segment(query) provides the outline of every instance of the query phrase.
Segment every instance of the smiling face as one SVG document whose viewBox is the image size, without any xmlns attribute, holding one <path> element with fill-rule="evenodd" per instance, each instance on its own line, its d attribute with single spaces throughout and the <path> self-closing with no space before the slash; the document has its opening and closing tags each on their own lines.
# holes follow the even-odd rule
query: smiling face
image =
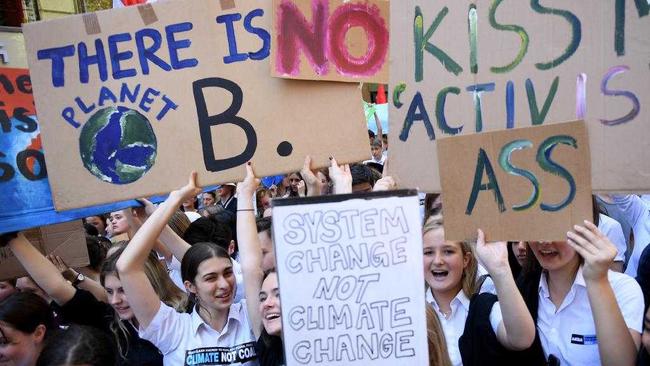
<svg viewBox="0 0 650 366">
<path fill-rule="evenodd" d="M 188 291 L 194 293 L 199 299 L 200 304 L 210 310 L 216 310 L 217 312 L 228 311 L 234 299 L 236 288 L 236 281 L 231 260 L 229 258 L 215 257 L 211 257 L 200 263 L 193 283 L 185 280 L 185 284 Z"/>
<path fill-rule="evenodd" d="M 105 276 L 104 287 L 107 293 L 109 302 L 121 320 L 128 320 L 133 318 L 134 314 L 129 304 L 121 283 L 120 279 L 112 273 Z"/>
<path fill-rule="evenodd" d="M 461 244 L 457 242 L 445 241 L 444 236 L 444 231 L 441 227 L 427 232 L 423 235 L 423 260 L 425 280 L 435 296 L 436 293 L 450 293 L 455 296 L 462 288 L 463 271 L 469 264 L 471 253 L 463 254 Z"/>
<path fill-rule="evenodd" d="M 123 209 L 119 211 L 115 211 L 110 214 L 110 221 L 113 235 L 119 235 L 125 233 L 129 230 L 129 225 L 126 217 L 124 214 Z"/>
<path fill-rule="evenodd" d="M 259 295 L 259 299 L 260 303 L 259 307 L 259 311 L 261 315 L 263 325 L 267 333 L 274 336 L 281 336 L 282 327 L 281 320 L 280 294 L 278 286 L 277 274 L 274 272 L 270 272 L 263 282 Z"/>
<path fill-rule="evenodd" d="M 25 333 L 18 330 L 5 323 L 0 322 L 0 362 L 7 362 L 11 361 L 10 365 L 19 366 L 30 366 L 35 364 L 42 347 L 42 342 L 45 335 L 45 326 L 39 325 L 33 333 Z"/>
<path fill-rule="evenodd" d="M 536 258 L 544 269 L 550 272 L 562 270 L 570 266 L 575 266 L 578 261 L 579 263 L 579 257 L 575 250 L 573 249 L 565 242 L 557 241 L 559 242 L 530 242 L 529 244 Z"/>
</svg>

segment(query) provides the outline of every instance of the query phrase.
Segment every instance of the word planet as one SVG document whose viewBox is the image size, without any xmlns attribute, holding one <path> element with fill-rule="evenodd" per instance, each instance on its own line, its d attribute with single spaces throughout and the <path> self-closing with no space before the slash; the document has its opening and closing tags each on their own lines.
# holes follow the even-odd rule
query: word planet
<svg viewBox="0 0 650 366">
<path fill-rule="evenodd" d="M 111 106 L 97 111 L 83 126 L 79 140 L 81 158 L 86 169 L 92 174 L 103 181 L 115 184 L 126 184 L 134 182 L 140 178 L 154 165 L 157 151 L 157 141 L 153 130 L 147 118 L 137 111 L 121 106 Z"/>
</svg>

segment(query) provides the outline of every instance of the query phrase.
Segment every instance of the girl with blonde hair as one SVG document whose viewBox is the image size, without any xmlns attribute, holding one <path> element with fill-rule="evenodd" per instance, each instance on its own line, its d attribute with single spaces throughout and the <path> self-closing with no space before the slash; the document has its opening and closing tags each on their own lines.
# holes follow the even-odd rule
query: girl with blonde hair
<svg viewBox="0 0 650 366">
<path fill-rule="evenodd" d="M 532 344 L 535 336 L 535 329 L 533 320 L 516 285 L 508 264 L 507 242 L 486 243 L 484 234 L 479 228 L 476 246 L 476 253 L 492 278 L 499 298 L 489 293 L 476 294 L 477 290 L 476 276 L 478 264 L 472 245 L 466 242 L 456 242 L 445 240 L 442 216 L 429 217 L 423 228 L 423 259 L 425 280 L 429 288 L 431 303 L 441 324 L 452 365 L 492 364 L 483 354 L 478 354 L 480 337 L 493 339 L 495 346 L 511 350 L 525 350 Z"/>
</svg>

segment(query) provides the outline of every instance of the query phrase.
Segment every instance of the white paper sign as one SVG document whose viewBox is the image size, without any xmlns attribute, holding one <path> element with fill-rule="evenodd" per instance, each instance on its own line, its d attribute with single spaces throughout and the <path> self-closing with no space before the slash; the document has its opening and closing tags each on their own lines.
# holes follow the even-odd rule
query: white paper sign
<svg viewBox="0 0 650 366">
<path fill-rule="evenodd" d="M 405 365 L 428 365 L 428 360 L 422 256 L 421 220 L 419 214 L 419 200 L 416 191 L 397 191 L 362 195 L 347 195 L 279 200 L 273 202 L 273 230 L 278 273 L 282 302 L 282 324 L 287 365 L 368 365 L 395 365 L 399 362 Z"/>
</svg>

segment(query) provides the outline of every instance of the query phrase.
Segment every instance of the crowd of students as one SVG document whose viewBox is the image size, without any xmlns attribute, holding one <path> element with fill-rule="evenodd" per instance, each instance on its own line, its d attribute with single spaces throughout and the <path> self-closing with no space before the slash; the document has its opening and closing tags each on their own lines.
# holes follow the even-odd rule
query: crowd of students
<svg viewBox="0 0 650 366">
<path fill-rule="evenodd" d="M 281 303 L 272 237 L 272 199 L 395 189 L 380 140 L 373 140 L 371 159 L 362 164 L 340 165 L 332 158 L 330 168 L 313 171 L 308 156 L 301 171 L 265 180 L 262 186 L 249 162 L 245 179 L 240 184 L 224 184 L 215 191 L 201 193 L 194 173 L 158 207 L 143 199 L 141 207 L 85 218 L 90 266 L 71 269 L 57 256 L 44 256 L 20 232 L 0 235 L 0 246 L 8 246 L 30 276 L 0 282 L 0 365 L 207 365 L 212 364 L 285 365 L 282 336 Z M 476 242 L 455 242 L 444 240 L 444 203 L 440 195 L 427 195 L 423 200 L 422 240 L 428 340 L 430 365 L 649 365 L 650 313 L 646 313 L 650 296 L 650 204 L 635 195 L 597 197 L 594 216 L 571 229 L 565 242 L 489 242 L 490 234 L 478 229 Z"/>
</svg>

